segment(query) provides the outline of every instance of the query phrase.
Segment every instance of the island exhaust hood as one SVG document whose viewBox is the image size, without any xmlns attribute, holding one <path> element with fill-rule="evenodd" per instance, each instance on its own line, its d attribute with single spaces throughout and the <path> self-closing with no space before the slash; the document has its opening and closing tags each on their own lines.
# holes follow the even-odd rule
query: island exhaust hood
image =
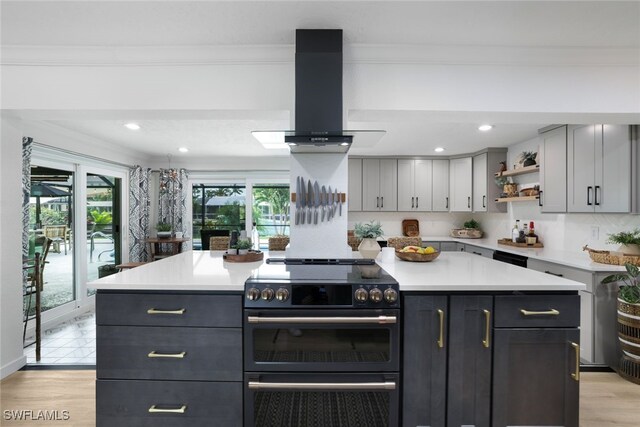
<svg viewBox="0 0 640 427">
<path fill-rule="evenodd" d="M 343 130 L 343 93 L 342 89 L 343 61 L 342 30 L 300 30 L 296 31 L 295 76 L 295 130 L 277 131 L 252 131 L 253 135 L 264 145 L 270 148 L 280 147 L 284 144 L 288 145 L 292 153 L 346 153 L 354 141 L 358 141 L 358 145 L 372 146 L 387 132 L 379 130 Z"/>
</svg>

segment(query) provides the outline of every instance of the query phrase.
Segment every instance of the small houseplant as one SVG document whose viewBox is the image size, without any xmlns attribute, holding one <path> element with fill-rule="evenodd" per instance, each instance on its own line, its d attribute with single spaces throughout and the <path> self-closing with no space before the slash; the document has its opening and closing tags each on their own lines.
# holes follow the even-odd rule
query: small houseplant
<svg viewBox="0 0 640 427">
<path fill-rule="evenodd" d="M 625 266 L 626 272 L 609 275 L 601 283 L 606 284 L 615 283 L 619 284 L 617 303 L 617 324 L 618 336 L 623 355 L 619 363 L 618 371 L 619 375 L 626 379 L 635 383 L 640 384 L 640 340 L 636 337 L 640 336 L 640 267 L 626 262 Z"/>
<path fill-rule="evenodd" d="M 640 228 L 637 228 L 629 232 L 624 231 L 608 235 L 607 243 L 615 243 L 621 245 L 619 251 L 627 254 L 636 255 L 640 255 Z"/>
<path fill-rule="evenodd" d="M 238 254 L 241 255 L 246 255 L 251 247 L 252 249 L 252 244 L 250 240 L 246 239 L 239 239 L 236 245 L 236 247 L 238 250 Z"/>
<path fill-rule="evenodd" d="M 458 238 L 482 238 L 483 233 L 480 229 L 480 223 L 473 219 L 471 219 L 463 223 L 463 228 L 455 228 L 451 230 L 451 236 Z"/>
<path fill-rule="evenodd" d="M 157 235 L 160 238 L 167 238 L 171 236 L 171 232 L 172 228 L 171 224 L 161 222 L 156 225 Z"/>
<path fill-rule="evenodd" d="M 465 222 L 463 225 L 465 229 L 480 229 L 480 224 L 476 221 L 473 219 L 470 220 Z"/>
<path fill-rule="evenodd" d="M 362 240 L 358 247 L 358 250 L 363 258 L 375 258 L 380 253 L 381 249 L 376 239 L 382 235 L 383 231 L 380 223 L 372 221 L 368 223 L 356 223 L 355 226 L 354 235 Z"/>
<path fill-rule="evenodd" d="M 524 167 L 531 166 L 535 165 L 537 162 L 536 163 L 537 152 L 531 151 L 525 151 L 520 154 L 520 156 L 522 160 L 522 164 Z"/>
</svg>

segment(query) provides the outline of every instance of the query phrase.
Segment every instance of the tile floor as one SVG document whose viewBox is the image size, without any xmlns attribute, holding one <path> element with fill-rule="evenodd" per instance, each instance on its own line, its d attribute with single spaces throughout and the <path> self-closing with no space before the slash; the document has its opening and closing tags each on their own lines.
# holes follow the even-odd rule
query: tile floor
<svg viewBox="0 0 640 427">
<path fill-rule="evenodd" d="M 83 314 L 44 332 L 42 336 L 41 359 L 38 363 L 35 359 L 35 343 L 29 346 L 24 349 L 28 364 L 59 364 L 82 365 L 95 365 L 96 336 L 95 315 L 93 312 Z M 34 337 L 26 337 L 26 342 L 29 343 L 33 341 Z"/>
</svg>

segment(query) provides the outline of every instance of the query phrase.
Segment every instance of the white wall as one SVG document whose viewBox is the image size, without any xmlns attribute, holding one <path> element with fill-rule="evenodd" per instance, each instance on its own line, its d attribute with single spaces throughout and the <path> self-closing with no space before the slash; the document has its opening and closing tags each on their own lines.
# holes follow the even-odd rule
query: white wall
<svg viewBox="0 0 640 427">
<path fill-rule="evenodd" d="M 22 166 L 22 132 L 20 128 L 20 123 L 1 117 L 0 161 L 1 176 L 0 183 L 0 336 L 0 378 L 4 378 L 26 364 L 26 359 L 23 355 L 22 340 L 22 272 L 21 268 L 22 246 L 22 193 L 21 188 Z"/>
</svg>

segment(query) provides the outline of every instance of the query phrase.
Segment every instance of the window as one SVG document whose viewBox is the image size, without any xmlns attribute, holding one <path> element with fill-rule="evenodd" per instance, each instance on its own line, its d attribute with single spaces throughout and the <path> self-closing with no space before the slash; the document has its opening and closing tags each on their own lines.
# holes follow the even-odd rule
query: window
<svg viewBox="0 0 640 427">
<path fill-rule="evenodd" d="M 269 237 L 277 235 L 289 235 L 290 223 L 289 219 L 290 207 L 290 194 L 288 185 L 279 185 L 257 184 L 253 186 L 253 207 L 252 212 L 253 216 L 253 220 L 256 224 L 260 239 L 260 247 L 266 249 Z"/>
<path fill-rule="evenodd" d="M 237 185 L 226 186 L 216 185 L 198 184 L 194 183 L 192 193 L 193 218 L 192 219 L 193 225 L 192 232 L 194 249 L 201 249 L 200 230 L 204 229 L 211 230 L 245 230 L 246 206 L 246 200 L 245 187 Z"/>
</svg>

